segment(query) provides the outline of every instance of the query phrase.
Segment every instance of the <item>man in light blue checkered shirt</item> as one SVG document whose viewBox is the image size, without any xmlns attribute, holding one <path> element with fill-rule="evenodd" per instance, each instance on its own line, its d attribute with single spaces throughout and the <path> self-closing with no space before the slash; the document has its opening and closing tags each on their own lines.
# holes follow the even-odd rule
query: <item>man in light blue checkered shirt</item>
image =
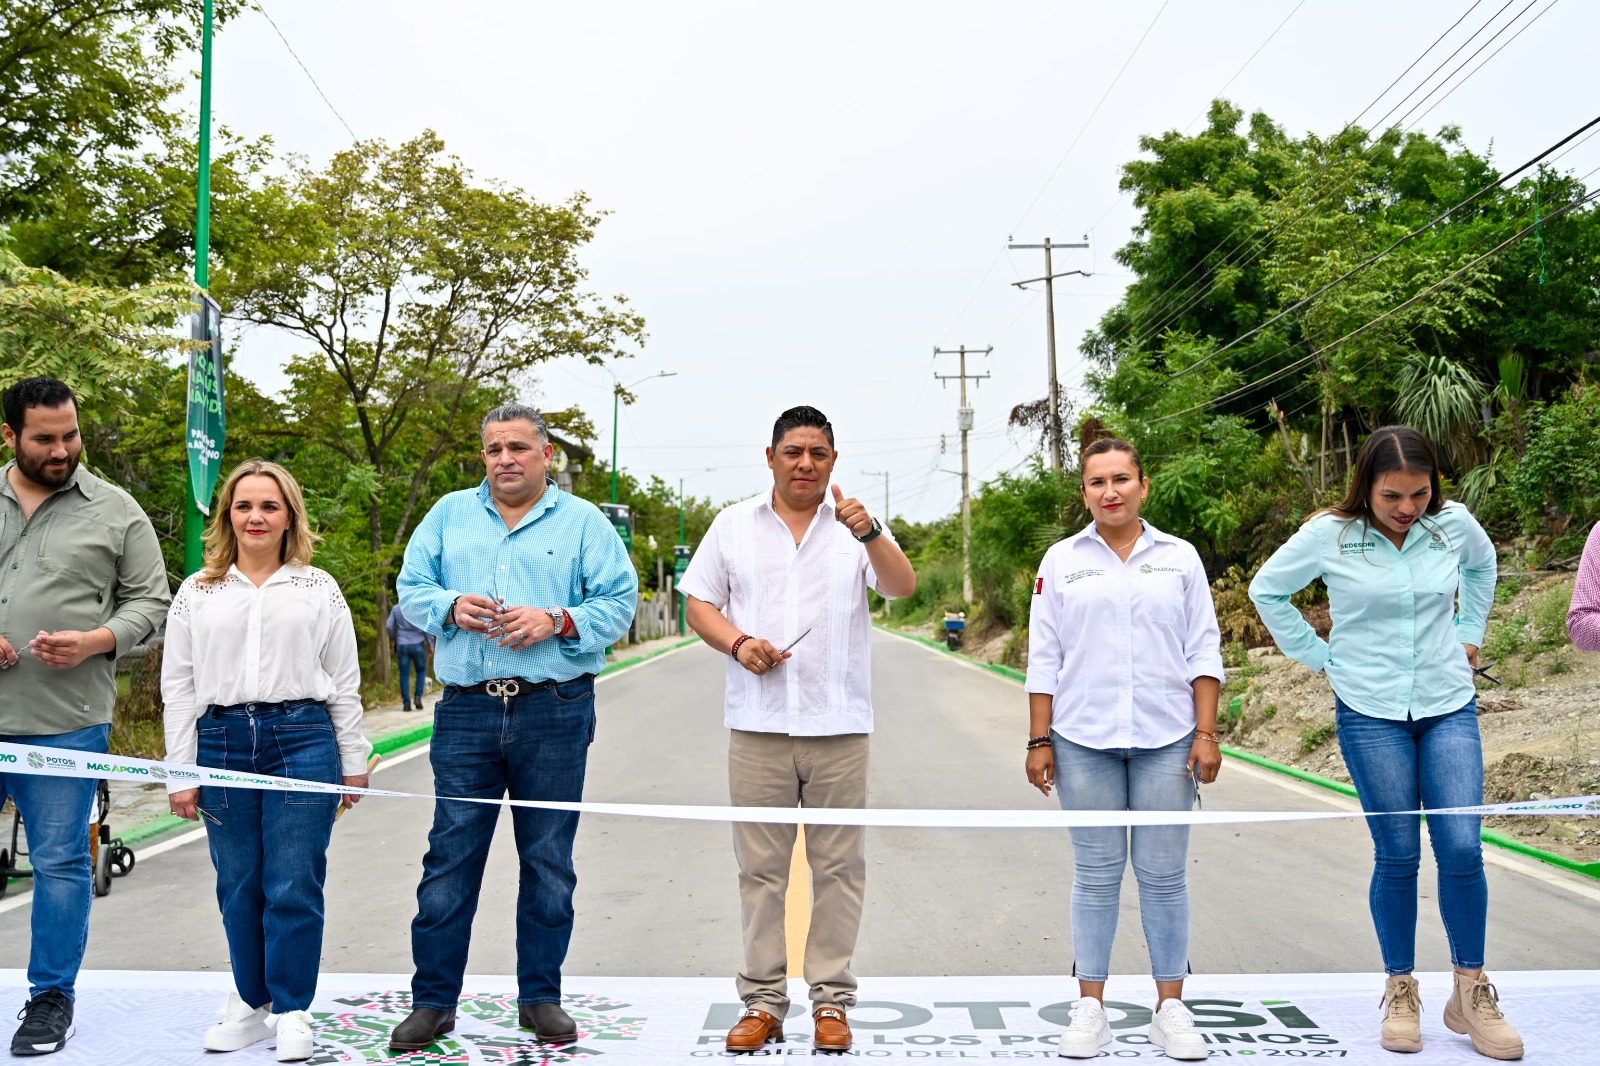
<svg viewBox="0 0 1600 1066">
<path fill-rule="evenodd" d="M 410 540 L 397 584 L 402 611 L 418 626 L 436 637 L 435 675 L 445 687 L 435 709 L 430 757 L 437 796 L 581 801 L 588 747 L 595 733 L 594 677 L 604 665 L 604 650 L 627 632 L 637 603 L 637 575 L 617 531 L 593 504 L 561 491 L 546 475 L 553 452 L 544 422 L 533 408 L 508 403 L 485 416 L 482 433 L 486 480 L 475 489 L 448 493 L 431 509 Z M 442 798 L 436 804 L 413 927 L 412 1013 L 391 1033 L 391 1048 L 419 1050 L 453 1028 L 483 871 L 500 808 Z M 511 811 L 521 864 L 517 925 L 519 1021 L 545 1043 L 575 1041 L 576 1025 L 561 1007 L 560 972 L 572 931 L 576 813 L 516 808 Z"/>
</svg>

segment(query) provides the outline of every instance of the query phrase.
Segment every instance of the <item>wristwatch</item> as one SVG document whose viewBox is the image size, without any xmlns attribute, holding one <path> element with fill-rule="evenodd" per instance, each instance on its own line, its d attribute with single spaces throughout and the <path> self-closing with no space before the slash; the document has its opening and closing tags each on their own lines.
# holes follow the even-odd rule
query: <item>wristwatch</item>
<svg viewBox="0 0 1600 1066">
<path fill-rule="evenodd" d="M 553 626 L 552 635 L 559 635 L 565 627 L 566 621 L 566 613 L 563 608 L 556 606 L 548 606 L 543 609 L 551 619 Z"/>
<path fill-rule="evenodd" d="M 866 534 L 856 538 L 860 543 L 865 544 L 871 541 L 880 535 L 883 531 L 883 527 L 878 519 L 874 516 L 870 531 Z"/>
</svg>

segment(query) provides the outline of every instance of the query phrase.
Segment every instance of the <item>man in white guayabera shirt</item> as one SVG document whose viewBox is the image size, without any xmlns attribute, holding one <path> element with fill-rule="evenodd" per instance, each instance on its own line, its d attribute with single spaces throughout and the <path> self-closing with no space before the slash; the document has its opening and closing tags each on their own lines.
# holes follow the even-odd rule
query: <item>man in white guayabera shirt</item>
<svg viewBox="0 0 1600 1066">
<path fill-rule="evenodd" d="M 686 621 L 707 644 L 729 655 L 724 716 L 730 729 L 729 774 L 731 802 L 737 806 L 860 808 L 867 799 L 868 736 L 871 731 L 869 586 L 888 598 L 909 597 L 917 583 L 911 564 L 879 520 L 829 481 L 837 458 L 832 427 L 820 411 L 802 405 L 779 416 L 766 457 L 773 474 L 773 487 L 718 514 L 678 586 L 687 598 Z M 739 869 L 745 963 L 736 984 L 747 1011 L 726 1037 L 728 1051 L 753 1052 L 782 1037 L 782 1021 L 789 1008 L 784 904 L 796 826 L 737 822 L 733 837 Z M 814 899 L 802 973 L 810 988 L 817 1049 L 846 1051 L 852 1042 L 844 1011 L 855 1003 L 856 980 L 850 969 L 866 884 L 862 827 L 811 826 L 804 831 Z"/>
</svg>

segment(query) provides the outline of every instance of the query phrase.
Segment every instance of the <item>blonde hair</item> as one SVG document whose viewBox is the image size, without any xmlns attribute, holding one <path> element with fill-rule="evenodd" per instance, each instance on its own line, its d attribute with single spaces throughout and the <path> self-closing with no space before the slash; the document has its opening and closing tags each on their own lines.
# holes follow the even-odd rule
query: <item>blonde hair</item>
<svg viewBox="0 0 1600 1066">
<path fill-rule="evenodd" d="M 280 546 L 280 561 L 308 565 L 312 558 L 314 546 L 321 538 L 310 528 L 301 490 L 293 476 L 278 463 L 253 457 L 243 462 L 231 472 L 222 487 L 210 524 L 203 537 L 204 553 L 202 570 L 195 576 L 199 583 L 212 583 L 222 579 L 238 558 L 238 544 L 230 516 L 238 483 L 246 477 L 264 476 L 272 479 L 277 485 L 289 513 L 289 523 Z"/>
</svg>

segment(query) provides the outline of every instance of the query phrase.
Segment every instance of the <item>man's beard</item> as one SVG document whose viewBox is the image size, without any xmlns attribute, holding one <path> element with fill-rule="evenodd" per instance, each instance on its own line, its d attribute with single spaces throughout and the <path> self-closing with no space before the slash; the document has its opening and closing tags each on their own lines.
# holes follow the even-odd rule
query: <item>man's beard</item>
<svg viewBox="0 0 1600 1066">
<path fill-rule="evenodd" d="M 79 466 L 81 454 L 72 454 L 68 456 L 64 467 L 53 470 L 47 466 L 45 462 L 35 462 L 19 452 L 16 457 L 17 467 L 24 476 L 40 486 L 52 489 L 58 489 L 65 485 Z"/>
</svg>

